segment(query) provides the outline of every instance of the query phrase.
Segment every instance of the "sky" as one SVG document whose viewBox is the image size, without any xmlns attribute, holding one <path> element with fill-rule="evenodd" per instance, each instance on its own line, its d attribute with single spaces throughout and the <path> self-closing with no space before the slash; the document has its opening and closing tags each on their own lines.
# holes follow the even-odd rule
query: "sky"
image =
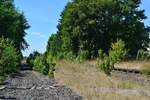
<svg viewBox="0 0 150 100">
<path fill-rule="evenodd" d="M 46 48 L 47 42 L 52 33 L 56 33 L 57 31 L 57 27 L 60 17 L 61 12 L 62 12 L 65 6 L 69 0 L 14 0 L 15 2 L 16 7 L 21 11 L 23 11 L 25 15 L 30 26 L 31 26 L 30 29 L 26 30 L 27 34 L 28 33 L 25 38 L 29 45 L 28 49 L 26 49 L 23 53 L 24 56 L 27 56 L 35 50 L 40 52 L 41 53 L 45 52 Z M 150 0 L 142 0 L 142 3 L 140 7 L 143 9 L 145 9 L 145 13 L 148 18 L 149 19 L 145 20 L 145 25 L 149 25 L 150 27 Z"/>
</svg>

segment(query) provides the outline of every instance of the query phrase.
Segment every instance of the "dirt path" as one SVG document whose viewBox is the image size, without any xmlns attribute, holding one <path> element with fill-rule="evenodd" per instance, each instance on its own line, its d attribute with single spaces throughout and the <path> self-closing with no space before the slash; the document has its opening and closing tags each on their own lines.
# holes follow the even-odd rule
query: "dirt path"
<svg viewBox="0 0 150 100">
<path fill-rule="evenodd" d="M 51 80 L 44 76 L 36 72 L 28 70 L 21 70 L 23 71 L 19 71 L 19 72 L 12 75 L 11 75 L 9 79 L 5 81 L 5 85 L 0 89 L 0 100 L 82 100 L 82 97 L 78 95 L 70 89 L 65 86 L 58 85 L 58 84 L 55 80 Z"/>
</svg>

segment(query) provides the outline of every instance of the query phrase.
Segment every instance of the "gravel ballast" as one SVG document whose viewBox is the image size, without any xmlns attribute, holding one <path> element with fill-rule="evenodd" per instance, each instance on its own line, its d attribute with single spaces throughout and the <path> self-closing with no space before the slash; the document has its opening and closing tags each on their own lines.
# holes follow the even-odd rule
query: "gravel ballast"
<svg viewBox="0 0 150 100">
<path fill-rule="evenodd" d="M 51 80 L 46 77 L 45 76 L 33 71 L 21 71 L 17 73 L 11 75 L 9 79 L 4 82 L 5 84 L 5 85 L 1 87 L 4 87 L 0 89 L 0 100 L 82 100 L 82 97 L 78 95 L 78 94 L 74 92 L 69 88 L 68 87 L 59 85 L 54 79 L 51 79 Z"/>
</svg>

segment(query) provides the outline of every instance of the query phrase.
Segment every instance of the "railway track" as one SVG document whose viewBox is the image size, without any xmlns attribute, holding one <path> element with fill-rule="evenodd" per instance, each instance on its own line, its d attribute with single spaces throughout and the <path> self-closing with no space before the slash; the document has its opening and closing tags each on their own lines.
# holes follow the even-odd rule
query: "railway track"
<svg viewBox="0 0 150 100">
<path fill-rule="evenodd" d="M 142 71 L 134 69 L 125 69 L 119 68 L 115 68 L 113 71 L 121 72 L 126 73 L 131 73 L 138 74 L 142 74 Z"/>
</svg>

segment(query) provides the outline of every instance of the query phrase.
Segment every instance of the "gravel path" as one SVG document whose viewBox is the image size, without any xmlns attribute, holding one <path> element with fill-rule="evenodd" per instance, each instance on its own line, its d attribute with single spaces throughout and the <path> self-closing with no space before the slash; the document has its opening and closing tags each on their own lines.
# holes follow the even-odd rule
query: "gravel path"
<svg viewBox="0 0 150 100">
<path fill-rule="evenodd" d="M 58 84 L 55 80 L 51 80 L 44 76 L 36 72 L 27 70 L 28 71 L 21 71 L 12 75 L 11 75 L 9 79 L 5 81 L 5 85 L 0 89 L 0 100 L 82 100 L 82 97 L 77 94 L 70 89 L 65 86 L 58 85 Z"/>
</svg>

